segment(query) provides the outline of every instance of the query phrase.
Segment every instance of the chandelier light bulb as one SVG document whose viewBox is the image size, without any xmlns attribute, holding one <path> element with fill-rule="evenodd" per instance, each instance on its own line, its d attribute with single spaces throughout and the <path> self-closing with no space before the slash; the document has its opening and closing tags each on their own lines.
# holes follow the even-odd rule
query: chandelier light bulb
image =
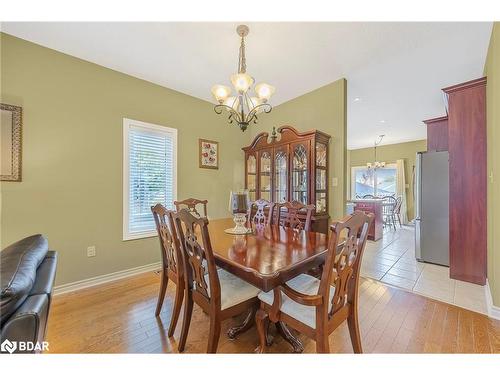
<svg viewBox="0 0 500 375">
<path fill-rule="evenodd" d="M 230 96 L 232 97 L 228 97 L 223 103 L 225 105 L 234 109 L 234 110 L 238 110 L 239 102 L 238 97 Z"/>
<path fill-rule="evenodd" d="M 227 99 L 231 92 L 231 90 L 229 87 L 222 85 L 214 85 L 211 91 L 217 102 L 222 103 Z"/>
<path fill-rule="evenodd" d="M 239 73 L 231 76 L 231 81 L 237 92 L 241 94 L 246 93 L 251 86 L 254 82 L 253 78 L 249 75 L 245 73 Z"/>
<path fill-rule="evenodd" d="M 252 107 L 254 108 L 261 104 L 263 102 L 257 97 L 251 97 L 250 100 Z"/>
<path fill-rule="evenodd" d="M 274 93 L 276 89 L 272 86 L 265 83 L 261 83 L 257 85 L 256 84 L 255 91 L 257 95 L 264 103 L 267 102 Z"/>
</svg>

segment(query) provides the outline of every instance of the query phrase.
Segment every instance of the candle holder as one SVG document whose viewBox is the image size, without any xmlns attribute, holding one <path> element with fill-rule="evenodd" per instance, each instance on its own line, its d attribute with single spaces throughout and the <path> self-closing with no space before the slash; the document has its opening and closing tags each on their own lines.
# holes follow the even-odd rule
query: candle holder
<svg viewBox="0 0 500 375">
<path fill-rule="evenodd" d="M 235 224 L 235 227 L 225 230 L 226 233 L 231 234 L 239 235 L 251 233 L 252 229 L 245 226 L 247 220 L 246 216 L 248 212 L 249 202 L 248 193 L 245 191 L 241 192 L 230 192 L 229 209 L 233 216 L 233 220 Z"/>
</svg>

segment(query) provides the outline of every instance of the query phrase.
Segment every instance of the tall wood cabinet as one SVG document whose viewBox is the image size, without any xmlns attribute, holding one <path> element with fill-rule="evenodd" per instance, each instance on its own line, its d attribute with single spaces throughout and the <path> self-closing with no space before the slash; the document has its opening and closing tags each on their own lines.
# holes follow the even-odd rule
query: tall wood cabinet
<svg viewBox="0 0 500 375">
<path fill-rule="evenodd" d="M 328 187 L 328 172 L 329 162 L 328 153 L 330 136 L 322 132 L 315 130 L 304 132 L 299 132 L 291 126 L 283 126 L 277 129 L 277 135 L 271 136 L 265 132 L 259 134 L 248 147 L 243 148 L 245 155 L 245 187 L 249 192 L 250 200 L 264 199 L 275 202 L 298 201 L 304 204 L 315 204 L 316 210 L 313 219 L 312 227 L 314 231 L 327 233 L 328 229 Z"/>
<path fill-rule="evenodd" d="M 450 277 L 452 278 L 484 285 L 486 281 L 487 241 L 487 165 L 486 142 L 486 78 L 482 78 L 443 89 L 446 95 L 448 119 L 449 181 L 450 186 L 449 199 Z"/>
</svg>

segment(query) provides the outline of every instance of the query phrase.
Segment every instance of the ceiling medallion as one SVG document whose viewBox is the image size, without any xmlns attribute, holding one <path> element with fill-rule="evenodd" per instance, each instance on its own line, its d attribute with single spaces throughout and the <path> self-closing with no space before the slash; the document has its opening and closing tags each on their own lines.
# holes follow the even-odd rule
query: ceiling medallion
<svg viewBox="0 0 500 375">
<path fill-rule="evenodd" d="M 231 76 L 231 81 L 236 92 L 236 96 L 230 96 L 231 92 L 231 88 L 223 85 L 214 85 L 211 91 L 216 100 L 219 104 L 215 105 L 214 110 L 217 114 L 222 114 L 225 109 L 229 113 L 228 120 L 230 124 L 236 122 L 242 131 L 246 130 L 248 126 L 252 123 L 256 124 L 258 120 L 257 114 L 262 112 L 267 113 L 271 112 L 272 108 L 268 101 L 275 91 L 274 87 L 265 83 L 260 83 L 255 86 L 254 90 L 256 96 L 250 96 L 249 91 L 254 83 L 254 79 L 246 73 L 245 43 L 244 38 L 249 34 L 249 28 L 245 25 L 239 25 L 236 30 L 241 39 L 241 43 L 239 51 L 238 69 L 238 73 Z"/>
</svg>

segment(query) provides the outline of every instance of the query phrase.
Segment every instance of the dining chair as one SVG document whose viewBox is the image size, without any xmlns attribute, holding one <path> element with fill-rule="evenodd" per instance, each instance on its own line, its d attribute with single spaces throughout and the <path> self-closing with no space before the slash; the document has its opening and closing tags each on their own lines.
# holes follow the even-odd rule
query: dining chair
<svg viewBox="0 0 500 375">
<path fill-rule="evenodd" d="M 329 336 L 340 324 L 347 320 L 352 345 L 355 353 L 362 353 L 362 346 L 358 318 L 358 297 L 360 265 L 367 238 L 369 226 L 373 219 L 373 214 L 366 214 L 360 211 L 356 212 L 331 225 L 328 251 L 320 280 L 306 274 L 302 274 L 270 292 L 261 292 L 258 297 L 261 302 L 260 308 L 256 314 L 256 323 L 259 336 L 259 352 L 264 353 L 268 344 L 266 328 L 268 320 L 275 322 L 280 321 L 316 341 L 316 352 L 321 353 L 329 353 Z"/>
<path fill-rule="evenodd" d="M 248 223 L 256 225 L 265 226 L 271 223 L 271 217 L 273 214 L 274 207 L 274 203 L 264 199 L 258 199 L 250 204 L 248 215 Z"/>
<path fill-rule="evenodd" d="M 163 303 L 169 279 L 176 284 L 176 291 L 173 310 L 168 332 L 168 337 L 172 336 L 176 327 L 182 304 L 184 293 L 184 285 L 182 261 L 177 233 L 174 225 L 172 215 L 173 211 L 168 211 L 161 203 L 151 207 L 157 230 L 160 243 L 162 267 L 160 290 L 156 308 L 155 315 L 159 316 Z"/>
<path fill-rule="evenodd" d="M 400 226 L 400 228 L 402 227 L 401 218 L 401 211 L 402 203 L 403 199 L 402 196 L 398 196 L 396 199 L 396 204 L 393 211 L 394 218 L 394 222 L 397 220 Z"/>
<path fill-rule="evenodd" d="M 315 205 L 305 205 L 297 201 L 278 203 L 274 205 L 276 213 L 271 216 L 273 225 L 275 221 L 279 225 L 286 227 L 289 227 L 293 229 L 298 229 L 307 231 L 311 230 L 312 215 L 315 208 Z M 305 216 L 305 220 L 300 218 Z"/>
<path fill-rule="evenodd" d="M 198 217 L 202 217 L 201 215 L 196 208 L 197 205 L 203 205 L 204 218 L 205 217 L 207 217 L 207 208 L 208 200 L 201 200 L 194 198 L 190 198 L 180 201 L 174 201 L 174 204 L 177 212 L 184 207 L 187 207 L 188 211 Z"/>
<path fill-rule="evenodd" d="M 383 197 L 382 204 L 384 226 L 388 226 L 393 227 L 395 231 L 396 230 L 395 219 L 395 215 L 394 211 L 397 203 L 396 197 L 389 195 Z"/>
<path fill-rule="evenodd" d="M 184 291 L 184 315 L 178 348 L 180 352 L 184 351 L 190 325 L 194 303 L 200 306 L 204 312 L 210 316 L 210 326 L 207 353 L 216 353 L 218 344 L 222 321 L 249 311 L 258 307 L 257 295 L 261 290 L 222 269 L 217 269 L 208 230 L 209 221 L 206 217 L 198 218 L 193 215 L 186 209 L 182 209 L 178 212 L 172 214 L 181 246 L 181 252 L 183 261 L 185 286 Z M 204 272 L 207 267 L 209 272 Z"/>
</svg>

